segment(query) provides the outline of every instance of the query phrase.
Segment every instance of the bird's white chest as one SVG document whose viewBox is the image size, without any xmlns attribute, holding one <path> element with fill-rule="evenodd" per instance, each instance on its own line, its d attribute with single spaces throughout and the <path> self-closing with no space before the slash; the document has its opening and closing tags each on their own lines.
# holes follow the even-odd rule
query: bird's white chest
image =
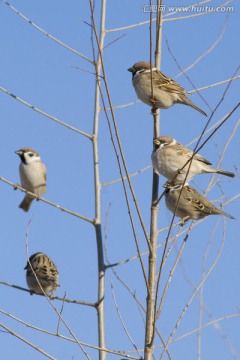
<svg viewBox="0 0 240 360">
<path fill-rule="evenodd" d="M 152 156 L 152 160 L 153 166 L 155 170 L 158 174 L 162 175 L 168 179 L 169 180 L 173 179 L 176 175 L 178 170 L 178 168 L 175 162 L 175 156 L 171 156 L 164 148 L 160 148 L 153 151 Z"/>
<path fill-rule="evenodd" d="M 40 162 L 34 162 L 30 164 L 27 164 L 21 163 L 19 168 L 20 174 L 21 184 L 22 186 L 30 191 L 34 192 L 35 188 L 41 185 L 45 185 L 46 182 L 45 177 L 45 166 Z"/>
</svg>

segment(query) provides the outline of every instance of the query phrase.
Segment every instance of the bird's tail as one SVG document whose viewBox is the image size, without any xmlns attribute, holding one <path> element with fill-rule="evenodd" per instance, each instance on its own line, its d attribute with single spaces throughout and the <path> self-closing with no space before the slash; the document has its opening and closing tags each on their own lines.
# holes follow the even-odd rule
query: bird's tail
<svg viewBox="0 0 240 360">
<path fill-rule="evenodd" d="M 219 174 L 220 174 L 233 178 L 235 177 L 235 174 L 231 172 L 219 169 L 218 168 L 216 172 Z"/>
<path fill-rule="evenodd" d="M 227 213 L 222 211 L 219 209 L 217 210 L 219 210 L 219 214 L 220 214 L 232 219 L 236 219 L 234 217 Z"/>
<path fill-rule="evenodd" d="M 30 197 L 27 195 L 26 195 L 21 203 L 20 202 L 19 208 L 23 209 L 23 211 L 28 212 L 30 208 L 31 204 L 34 199 L 35 198 Z"/>
<path fill-rule="evenodd" d="M 193 108 L 202 114 L 207 117 L 208 116 L 203 110 L 198 107 L 190 100 L 189 99 L 189 98 L 185 96 L 185 98 L 183 102 L 182 103 L 189 106 Z"/>
</svg>

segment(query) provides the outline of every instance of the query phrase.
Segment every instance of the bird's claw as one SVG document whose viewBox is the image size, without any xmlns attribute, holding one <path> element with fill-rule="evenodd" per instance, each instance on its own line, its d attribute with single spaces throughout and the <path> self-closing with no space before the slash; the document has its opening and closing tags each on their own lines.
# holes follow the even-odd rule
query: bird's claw
<svg viewBox="0 0 240 360">
<path fill-rule="evenodd" d="M 183 218 L 182 218 L 180 222 L 179 223 L 179 224 L 181 227 L 185 225 L 190 218 L 191 217 L 187 216 Z"/>
</svg>

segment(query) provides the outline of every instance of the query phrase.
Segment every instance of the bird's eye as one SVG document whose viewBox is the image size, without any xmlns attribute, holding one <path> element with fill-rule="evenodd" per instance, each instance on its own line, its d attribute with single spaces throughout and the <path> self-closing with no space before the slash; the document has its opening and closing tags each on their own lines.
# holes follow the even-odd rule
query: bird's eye
<svg viewBox="0 0 240 360">
<path fill-rule="evenodd" d="M 35 155 L 33 153 L 29 153 L 29 157 L 33 157 Z"/>
</svg>

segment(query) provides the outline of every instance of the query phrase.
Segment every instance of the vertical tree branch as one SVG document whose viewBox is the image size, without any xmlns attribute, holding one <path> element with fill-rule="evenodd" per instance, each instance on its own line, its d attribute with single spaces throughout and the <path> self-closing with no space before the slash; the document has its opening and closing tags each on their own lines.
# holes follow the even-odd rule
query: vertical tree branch
<svg viewBox="0 0 240 360">
<path fill-rule="evenodd" d="M 101 60 L 100 51 L 98 51 L 98 56 L 95 65 L 96 76 L 95 93 L 94 118 L 93 135 L 93 150 L 94 172 L 95 201 L 95 228 L 97 245 L 98 267 L 98 302 L 97 306 L 98 324 L 98 344 L 100 348 L 105 348 L 105 333 L 104 310 L 104 302 L 105 280 L 105 271 L 103 247 L 101 216 L 101 188 L 99 166 L 99 157 L 98 142 L 99 126 L 100 104 Z M 106 0 L 102 0 L 101 15 L 99 35 L 99 39 L 100 49 L 104 48 L 103 47 L 105 35 L 105 29 Z M 105 360 L 106 356 L 105 352 L 99 350 L 99 360 Z M 92 24 L 94 24 L 93 19 L 93 6 L 91 0 L 90 1 Z"/>
<path fill-rule="evenodd" d="M 153 356 L 154 346 L 155 324 L 155 315 L 156 309 L 155 305 L 156 289 L 156 265 L 157 259 L 156 255 L 158 231 L 158 204 L 157 204 L 159 184 L 159 177 L 153 170 L 152 191 L 151 220 L 150 223 L 150 243 L 151 245 L 149 249 L 148 276 L 147 302 L 146 313 L 146 331 L 145 336 L 144 359 L 147 360 L 151 360 Z M 162 16 L 161 10 L 162 0 L 158 0 L 157 5 L 158 14 L 156 24 L 156 34 L 155 57 L 155 66 L 160 69 L 160 56 L 161 38 Z M 153 112 L 153 122 L 154 120 L 153 135 L 154 138 L 159 136 L 160 118 L 160 112 L 158 110 Z M 150 63 L 152 56 L 152 24 L 151 1 L 150 2 Z M 152 85 L 152 99 L 154 99 L 154 95 L 153 82 Z"/>
</svg>

